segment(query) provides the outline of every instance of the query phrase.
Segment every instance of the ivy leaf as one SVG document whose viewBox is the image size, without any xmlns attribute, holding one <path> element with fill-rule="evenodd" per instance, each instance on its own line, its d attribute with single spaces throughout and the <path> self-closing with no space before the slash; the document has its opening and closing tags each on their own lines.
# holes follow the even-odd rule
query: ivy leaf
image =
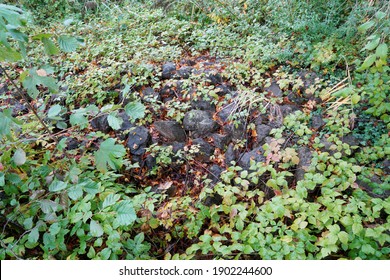
<svg viewBox="0 0 390 280">
<path fill-rule="evenodd" d="M 61 49 L 66 52 L 72 52 L 76 50 L 79 45 L 81 45 L 79 41 L 74 37 L 66 35 L 62 35 L 58 37 L 58 42 Z"/>
<path fill-rule="evenodd" d="M 342 244 L 348 244 L 349 237 L 348 233 L 344 231 L 340 231 L 338 234 L 338 238 Z"/>
<path fill-rule="evenodd" d="M 123 162 L 122 158 L 125 156 L 126 152 L 125 148 L 121 145 L 115 144 L 115 140 L 113 138 L 109 138 L 101 143 L 99 150 L 95 154 L 95 161 L 96 167 L 99 171 L 103 173 L 107 172 L 107 165 L 113 169 L 116 170 L 122 166 Z"/>
<path fill-rule="evenodd" d="M 37 242 L 39 238 L 39 234 L 38 227 L 34 227 L 36 228 L 32 229 L 28 236 L 28 241 L 31 243 L 35 243 Z"/>
<path fill-rule="evenodd" d="M 102 226 L 96 221 L 92 219 L 91 218 L 90 227 L 90 232 L 93 237 L 98 237 L 102 236 L 104 232 Z"/>
<path fill-rule="evenodd" d="M 59 115 L 62 109 L 62 107 L 58 104 L 57 104 L 53 106 L 49 109 L 48 114 L 48 118 L 53 119 Z"/>
<path fill-rule="evenodd" d="M 128 103 L 125 107 L 125 111 L 128 116 L 130 116 L 131 119 L 135 120 L 141 118 L 143 118 L 145 115 L 145 107 L 142 103 L 138 101 Z"/>
</svg>

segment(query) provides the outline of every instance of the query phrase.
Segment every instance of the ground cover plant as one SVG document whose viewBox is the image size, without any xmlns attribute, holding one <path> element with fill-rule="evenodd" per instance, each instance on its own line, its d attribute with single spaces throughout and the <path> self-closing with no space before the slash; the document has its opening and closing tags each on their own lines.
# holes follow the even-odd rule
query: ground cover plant
<svg viewBox="0 0 390 280">
<path fill-rule="evenodd" d="M 390 165 L 390 99 L 388 54 L 390 3 L 385 1 L 206 0 L 93 1 L 7 0 L 0 8 L 0 259 L 389 259 Z"/>
</svg>

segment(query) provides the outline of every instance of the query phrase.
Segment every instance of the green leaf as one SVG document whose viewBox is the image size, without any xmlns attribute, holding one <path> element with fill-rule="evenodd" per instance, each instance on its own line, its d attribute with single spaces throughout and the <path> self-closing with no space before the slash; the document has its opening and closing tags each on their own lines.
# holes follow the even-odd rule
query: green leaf
<svg viewBox="0 0 390 280">
<path fill-rule="evenodd" d="M 375 14 L 375 17 L 380 20 L 382 20 L 385 16 L 386 18 L 386 13 L 381 11 L 377 11 Z"/>
<path fill-rule="evenodd" d="M 28 236 L 28 241 L 31 243 L 35 243 L 37 242 L 39 238 L 39 234 L 38 227 L 34 227 L 36 228 L 32 229 Z"/>
<path fill-rule="evenodd" d="M 367 69 L 372 66 L 376 59 L 376 55 L 372 54 L 373 55 L 369 55 L 365 60 L 361 66 L 356 70 L 358 71 L 362 71 Z"/>
<path fill-rule="evenodd" d="M 0 45 L 0 61 L 16 62 L 17 61 L 21 59 L 22 59 L 22 57 L 21 53 L 18 52 L 11 48 L 6 46 Z"/>
<path fill-rule="evenodd" d="M 115 208 L 115 210 L 117 213 L 116 217 L 114 221 L 114 228 L 118 227 L 119 226 L 127 226 L 132 224 L 137 218 L 137 216 L 132 203 L 128 200 L 123 201 L 119 202 Z"/>
<path fill-rule="evenodd" d="M 361 99 L 359 95 L 357 94 L 353 94 L 351 97 L 351 101 L 353 105 L 358 104 L 358 103 L 360 100 Z"/>
<path fill-rule="evenodd" d="M 369 21 L 359 26 L 358 29 L 359 32 L 364 33 L 369 29 L 375 25 L 375 22 L 373 21 Z"/>
<path fill-rule="evenodd" d="M 348 233 L 347 233 L 344 231 L 340 231 L 338 234 L 338 238 L 342 244 L 348 244 L 349 237 Z"/>
<path fill-rule="evenodd" d="M 65 182 L 55 179 L 49 186 L 49 191 L 52 192 L 57 192 L 62 190 L 66 188 L 68 183 L 66 182 Z"/>
<path fill-rule="evenodd" d="M 379 44 L 380 40 L 380 39 L 379 35 L 378 37 L 368 42 L 363 49 L 366 50 L 370 50 L 370 51 L 375 49 Z"/>
<path fill-rule="evenodd" d="M 139 119 L 144 117 L 145 115 L 145 107 L 142 103 L 138 101 L 134 101 L 127 104 L 125 107 L 126 114 L 133 120 Z"/>
<path fill-rule="evenodd" d="M 91 218 L 90 225 L 90 232 L 93 237 L 98 237 L 102 236 L 104 232 L 102 226 L 96 221 L 92 219 Z"/>
<path fill-rule="evenodd" d="M 125 148 L 121 145 L 115 144 L 115 139 L 109 138 L 101 143 L 99 150 L 95 154 L 95 163 L 96 167 L 100 172 L 104 173 L 108 170 L 107 166 L 111 167 L 112 169 L 116 170 L 122 166 L 123 162 L 123 157 L 125 156 L 126 152 Z"/>
<path fill-rule="evenodd" d="M 52 118 L 51 119 L 59 115 L 62 109 L 63 108 L 59 105 L 57 104 L 53 106 L 49 109 L 48 114 L 48 118 Z"/>
<path fill-rule="evenodd" d="M 46 87 L 51 91 L 49 92 L 56 92 L 58 91 L 58 87 L 57 83 L 55 79 L 51 77 L 43 76 L 38 75 L 36 69 L 32 69 L 28 72 L 24 72 L 21 77 L 21 80 L 24 88 L 27 89 L 28 93 L 30 94 L 32 98 L 37 98 L 39 92 L 37 88 L 37 86 L 42 85 Z"/>
<path fill-rule="evenodd" d="M 379 58 L 385 60 L 387 59 L 388 47 L 386 43 L 383 43 L 381 44 L 377 47 L 375 55 Z"/>
<path fill-rule="evenodd" d="M 352 87 L 348 87 L 344 88 L 333 93 L 334 96 L 337 97 L 346 97 L 350 95 L 354 92 L 354 88 Z"/>
<path fill-rule="evenodd" d="M 15 151 L 13 158 L 14 163 L 18 166 L 23 165 L 26 161 L 26 154 L 23 149 L 19 148 Z"/>
<path fill-rule="evenodd" d="M 369 244 L 364 244 L 362 247 L 362 252 L 366 254 L 375 254 L 376 250 Z"/>
<path fill-rule="evenodd" d="M 49 55 L 55 55 L 59 53 L 59 49 L 57 48 L 52 40 L 47 38 L 42 38 L 42 42 L 44 45 L 44 49 L 46 54 Z"/>
<path fill-rule="evenodd" d="M 108 195 L 104 200 L 102 205 L 102 209 L 106 209 L 105 208 L 110 206 L 114 204 L 119 200 L 120 196 L 119 194 L 114 194 L 112 193 Z"/>
<path fill-rule="evenodd" d="M 109 124 L 112 129 L 116 130 L 120 129 L 121 126 L 123 122 L 123 119 L 115 116 L 115 113 L 112 113 L 108 115 L 107 120 Z"/>
<path fill-rule="evenodd" d="M 80 42 L 74 37 L 66 35 L 62 35 L 58 37 L 58 42 L 61 49 L 66 52 L 71 52 L 75 51 L 80 44 Z"/>
<path fill-rule="evenodd" d="M 73 186 L 69 188 L 67 193 L 68 193 L 69 198 L 73 199 L 71 200 L 76 200 L 82 197 L 83 191 L 81 185 L 78 184 L 78 185 Z"/>
</svg>

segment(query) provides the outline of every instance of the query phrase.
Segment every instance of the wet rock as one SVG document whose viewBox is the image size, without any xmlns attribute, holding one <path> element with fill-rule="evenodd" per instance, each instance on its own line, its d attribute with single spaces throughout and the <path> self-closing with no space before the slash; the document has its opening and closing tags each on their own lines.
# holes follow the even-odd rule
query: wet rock
<svg viewBox="0 0 390 280">
<path fill-rule="evenodd" d="M 223 80 L 222 81 L 222 77 L 219 73 L 211 72 L 209 73 L 207 73 L 206 76 L 207 81 L 212 85 L 215 85 L 222 84 Z"/>
<path fill-rule="evenodd" d="M 229 124 L 224 126 L 224 132 L 231 137 L 232 140 L 241 140 L 245 138 L 246 134 L 246 127 L 243 121 L 239 123 L 235 123 Z"/>
<path fill-rule="evenodd" d="M 385 174 L 389 175 L 390 173 L 390 160 L 388 159 L 384 160 L 381 164 L 382 168 L 383 166 L 383 172 L 384 170 Z"/>
<path fill-rule="evenodd" d="M 193 69 L 193 68 L 188 66 L 185 66 L 181 67 L 181 68 L 177 70 L 177 75 L 178 77 L 183 79 L 187 79 L 191 76 Z"/>
<path fill-rule="evenodd" d="M 29 112 L 29 110 L 27 106 L 23 103 L 16 101 L 11 108 L 12 108 L 12 117 L 16 117 L 22 115 L 23 115 Z"/>
<path fill-rule="evenodd" d="M 382 198 L 387 199 L 390 195 L 390 190 L 388 186 L 388 184 L 384 184 L 384 183 L 378 175 L 375 174 L 369 178 L 360 178 L 356 180 L 356 183 L 372 197 Z"/>
<path fill-rule="evenodd" d="M 145 160 L 145 165 L 148 170 L 153 170 L 153 168 L 155 168 L 157 163 L 156 162 L 156 158 L 154 156 L 150 155 L 148 155 Z"/>
<path fill-rule="evenodd" d="M 116 135 L 119 139 L 124 140 L 128 137 L 129 130 L 134 126 L 130 121 L 130 117 L 124 112 L 120 112 L 118 115 L 118 117 L 122 119 L 123 121 L 120 128 L 119 129 L 115 131 Z"/>
<path fill-rule="evenodd" d="M 168 62 L 162 65 L 162 79 L 169 79 L 173 78 L 174 73 L 175 75 L 176 70 L 176 66 L 175 64 L 171 62 Z"/>
<path fill-rule="evenodd" d="M 190 131 L 192 132 L 192 136 L 195 137 L 199 137 L 206 136 L 212 133 L 217 130 L 218 126 L 218 125 L 212 118 L 212 117 L 211 113 L 207 111 L 197 110 L 191 110 L 185 114 L 183 121 L 183 125 L 185 130 Z"/>
<path fill-rule="evenodd" d="M 316 130 L 317 130 L 321 128 L 326 124 L 321 115 L 317 114 L 313 114 L 311 118 L 311 127 Z"/>
<path fill-rule="evenodd" d="M 229 86 L 225 84 L 221 84 L 216 87 L 215 92 L 216 92 L 218 96 L 224 96 L 232 92 L 232 90 Z"/>
<path fill-rule="evenodd" d="M 165 84 L 161 90 L 160 89 L 159 95 L 162 99 L 165 103 L 166 102 L 173 99 L 175 97 L 176 97 L 175 89 L 175 85 L 171 83 L 166 83 L 168 84 Z"/>
<path fill-rule="evenodd" d="M 2 95 L 6 93 L 7 91 L 8 93 L 8 86 L 5 84 L 0 84 L 0 95 Z"/>
<path fill-rule="evenodd" d="M 266 160 L 265 156 L 264 155 L 264 151 L 262 147 L 258 147 L 248 152 L 241 154 L 238 164 L 240 166 L 245 169 L 249 169 L 251 164 L 251 160 L 255 161 L 256 162 L 265 162 Z"/>
<path fill-rule="evenodd" d="M 193 66 L 197 63 L 195 61 L 187 59 L 182 59 L 180 62 L 180 64 L 189 66 Z"/>
<path fill-rule="evenodd" d="M 304 175 L 306 171 L 309 167 L 311 163 L 312 155 L 312 154 L 311 150 L 307 147 L 300 147 L 297 151 L 299 159 L 299 161 L 296 172 L 295 173 L 295 177 L 297 182 L 303 179 L 304 179 Z"/>
<path fill-rule="evenodd" d="M 269 134 L 272 129 L 270 126 L 264 124 L 260 124 L 256 126 L 256 135 L 257 133 L 256 143 L 259 145 L 263 144 L 266 137 L 270 135 Z"/>
<path fill-rule="evenodd" d="M 278 97 L 282 97 L 283 95 L 283 93 L 279 86 L 276 82 L 272 82 L 270 86 L 263 89 L 266 91 L 272 93 L 273 96 Z"/>
<path fill-rule="evenodd" d="M 352 146 L 359 146 L 360 142 L 356 137 L 351 134 L 349 134 L 341 138 L 341 140 L 342 142 L 347 144 L 351 147 Z"/>
<path fill-rule="evenodd" d="M 205 198 L 204 202 L 203 203 L 205 206 L 220 205 L 222 204 L 223 198 L 219 194 L 215 193 L 215 194 L 209 196 Z"/>
<path fill-rule="evenodd" d="M 212 134 L 211 137 L 213 139 L 214 145 L 217 148 L 224 150 L 225 148 L 231 140 L 231 139 L 230 135 L 219 134 L 215 133 L 216 134 Z"/>
<path fill-rule="evenodd" d="M 175 154 L 180 151 L 183 151 L 185 147 L 185 143 L 181 142 L 173 142 L 172 145 L 172 152 Z"/>
<path fill-rule="evenodd" d="M 154 88 L 148 87 L 143 90 L 142 91 L 142 96 L 144 101 L 150 102 L 154 100 L 160 101 L 161 99 L 160 94 L 153 89 Z"/>
<path fill-rule="evenodd" d="M 216 108 L 214 104 L 212 104 L 208 101 L 202 100 L 195 100 L 191 102 L 191 105 L 193 109 L 201 110 L 206 111 L 215 112 Z"/>
<path fill-rule="evenodd" d="M 184 130 L 178 122 L 174 121 L 155 121 L 154 125 L 157 131 L 164 137 L 171 141 L 185 142 L 186 140 L 186 135 Z"/>
<path fill-rule="evenodd" d="M 107 133 L 111 131 L 111 127 L 110 127 L 107 119 L 108 115 L 109 114 L 104 114 L 95 118 L 91 121 L 91 125 L 93 129 L 100 131 L 104 133 Z"/>
<path fill-rule="evenodd" d="M 217 114 L 217 117 L 224 123 L 228 121 L 231 116 L 235 113 L 236 109 L 236 104 L 232 103 L 231 103 L 224 106 L 223 107 Z"/>
<path fill-rule="evenodd" d="M 80 144 L 80 143 L 77 139 L 71 137 L 67 138 L 67 139 L 65 143 L 66 143 L 66 150 L 73 150 L 79 148 Z"/>
<path fill-rule="evenodd" d="M 223 169 L 218 165 L 215 164 L 211 166 L 209 170 L 210 174 L 209 172 L 208 178 L 211 179 L 213 184 L 216 184 L 219 180 L 220 182 L 220 174 L 222 173 Z"/>
<path fill-rule="evenodd" d="M 232 161 L 236 161 L 238 157 L 237 153 L 238 152 L 234 150 L 234 146 L 232 142 L 228 147 L 225 153 L 225 162 L 226 166 L 230 166 L 230 165 Z"/>
<path fill-rule="evenodd" d="M 199 152 L 195 153 L 195 156 L 196 160 L 203 162 L 209 162 L 210 158 L 214 153 L 214 148 L 208 143 L 201 138 L 197 138 L 192 141 L 192 145 L 197 145 L 199 148 Z"/>
<path fill-rule="evenodd" d="M 290 114 L 291 114 L 296 111 L 299 111 L 300 110 L 298 106 L 294 105 L 282 105 L 281 107 L 280 105 L 280 110 L 283 116 L 284 117 L 285 117 Z"/>
<path fill-rule="evenodd" d="M 138 156 L 140 156 L 144 154 L 149 141 L 150 141 L 150 136 L 148 130 L 148 129 L 143 126 L 139 126 L 134 128 L 130 131 L 127 141 L 127 146 L 130 150 L 131 154 Z"/>
</svg>

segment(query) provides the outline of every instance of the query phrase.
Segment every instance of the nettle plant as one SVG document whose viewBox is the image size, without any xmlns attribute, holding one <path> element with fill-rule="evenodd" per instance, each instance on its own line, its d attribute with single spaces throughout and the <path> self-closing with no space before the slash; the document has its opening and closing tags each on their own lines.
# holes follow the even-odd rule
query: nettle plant
<svg viewBox="0 0 390 280">
<path fill-rule="evenodd" d="M 98 148 L 92 153 L 87 151 L 78 156 L 66 149 L 66 137 L 59 137 L 53 133 L 53 129 L 63 129 L 68 127 L 68 114 L 72 133 L 76 134 L 87 127 L 91 117 L 97 116 L 98 108 L 94 105 L 70 110 L 59 104 L 48 106 L 42 96 L 57 92 L 58 86 L 53 73 L 40 66 L 27 68 L 15 79 L 15 73 L 10 74 L 16 62 L 20 68 L 31 63 L 27 46 L 33 41 L 41 41 L 46 55 L 58 55 L 61 51 L 72 52 L 81 44 L 81 40 L 69 35 L 59 35 L 44 33 L 32 35 L 27 33 L 30 25 L 22 10 L 13 6 L 0 4 L 0 51 L 1 73 L 11 85 L 11 91 L 16 92 L 23 100 L 30 112 L 20 116 L 14 116 L 11 107 L 0 108 L 0 183 L 1 190 L 0 209 L 0 219 L 3 225 L 0 235 L 0 259 L 11 258 L 16 259 L 34 257 L 66 259 L 93 258 L 99 259 L 136 258 L 148 259 L 150 244 L 145 242 L 143 233 L 136 234 L 133 229 L 138 222 L 137 212 L 156 197 L 147 190 L 139 197 L 138 192 L 131 184 L 125 186 L 118 183 L 118 170 L 129 170 L 136 166 L 130 164 L 125 158 L 127 152 L 122 144 L 117 144 L 116 140 L 101 133 L 90 133 L 86 138 L 91 143 L 96 140 L 101 141 Z M 135 118 L 143 117 L 145 109 L 141 103 L 135 101 L 129 103 L 125 110 Z M 109 123 L 112 128 L 119 128 L 121 119 L 116 116 L 117 107 L 109 105 L 106 109 L 110 114 Z M 29 100 L 36 100 L 35 104 Z"/>
</svg>

